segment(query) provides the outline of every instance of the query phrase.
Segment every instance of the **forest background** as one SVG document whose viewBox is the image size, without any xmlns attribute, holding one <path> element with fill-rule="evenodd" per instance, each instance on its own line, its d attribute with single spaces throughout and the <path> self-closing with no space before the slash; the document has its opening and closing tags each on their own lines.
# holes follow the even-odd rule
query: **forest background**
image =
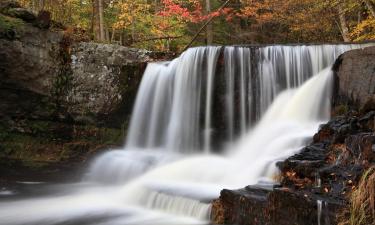
<svg viewBox="0 0 375 225">
<path fill-rule="evenodd" d="M 193 45 L 212 45 L 292 43 L 317 43 L 358 42 L 370 40 L 375 40 L 375 0 L 19 0 L 22 5 L 37 13 L 41 11 L 49 11 L 54 21 L 68 31 L 81 38 L 106 43 L 113 43 L 127 46 L 152 50 L 178 52 L 182 50 L 194 40 Z"/>
</svg>

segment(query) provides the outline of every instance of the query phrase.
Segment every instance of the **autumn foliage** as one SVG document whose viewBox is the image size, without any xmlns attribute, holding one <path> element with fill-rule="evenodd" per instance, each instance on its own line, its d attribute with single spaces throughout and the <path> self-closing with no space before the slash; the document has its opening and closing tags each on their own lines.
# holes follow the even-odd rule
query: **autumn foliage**
<svg viewBox="0 0 375 225">
<path fill-rule="evenodd" d="M 223 8 L 224 0 L 108 0 L 20 0 L 23 5 L 37 11 L 42 9 L 51 11 L 53 19 L 72 27 L 77 27 L 83 30 L 93 38 L 95 38 L 95 16 L 94 3 L 100 1 L 103 8 L 103 15 L 104 19 L 101 26 L 104 27 L 105 33 L 104 42 L 116 43 L 128 46 L 167 51 L 178 51 L 182 49 L 208 20 L 212 21 L 213 44 L 220 44 L 279 43 L 323 42 L 358 41 L 375 40 L 375 27 L 374 0 L 231 0 Z M 204 29 L 193 44 L 201 45 L 206 43 L 207 38 Z M 211 9 L 207 12 L 206 7 L 207 1 L 211 4 Z"/>
</svg>

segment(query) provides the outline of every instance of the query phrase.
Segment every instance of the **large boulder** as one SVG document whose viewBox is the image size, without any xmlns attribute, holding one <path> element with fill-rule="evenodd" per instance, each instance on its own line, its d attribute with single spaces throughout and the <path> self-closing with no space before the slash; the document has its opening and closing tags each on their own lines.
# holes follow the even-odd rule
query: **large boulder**
<svg viewBox="0 0 375 225">
<path fill-rule="evenodd" d="M 375 46 L 350 51 L 343 54 L 338 58 L 334 66 L 335 79 L 334 104 L 337 107 L 346 107 L 366 112 L 367 111 L 375 109 Z"/>
<path fill-rule="evenodd" d="M 123 122 L 128 120 L 131 113 L 132 107 L 143 72 L 146 66 L 146 62 L 151 60 L 151 52 L 144 50 L 124 47 L 116 45 L 82 42 L 74 45 L 72 49 L 71 62 L 71 87 L 67 94 L 67 105 L 69 113 L 77 119 L 83 118 L 94 120 L 99 123 L 108 123 L 114 126 L 121 126 Z"/>
<path fill-rule="evenodd" d="M 147 62 L 156 57 L 162 56 L 148 51 L 129 48 L 116 45 L 73 41 L 69 31 L 47 29 L 50 22 L 46 15 L 45 23 L 40 26 L 39 19 L 30 22 L 24 11 L 17 4 L 11 1 L 7 1 L 0 4 L 0 154 L 0 163 L 8 162 L 12 159 L 24 161 L 60 161 L 64 160 L 82 162 L 93 152 L 113 146 L 117 147 L 123 144 L 127 126 L 140 81 Z"/>
<path fill-rule="evenodd" d="M 17 85 L 21 88 L 36 92 L 42 94 L 49 94 L 52 84 L 58 73 L 60 64 L 59 59 L 60 43 L 63 38 L 63 32 L 58 32 L 42 31 L 37 28 L 23 24 L 19 24 L 21 25 L 15 29 L 19 35 L 17 39 L 13 40 L 0 39 L 0 72 L 1 84 L 9 83 Z"/>
<path fill-rule="evenodd" d="M 57 78 L 61 67 L 60 52 L 60 45 L 63 39 L 63 32 L 53 32 L 46 30 L 41 30 L 19 19 L 10 17 L 0 14 L 1 25 L 0 30 L 0 92 L 3 97 L 0 100 L 1 109 L 0 117 L 29 117 L 40 117 L 46 114 L 48 110 L 44 109 L 36 110 L 35 109 L 42 106 L 42 102 L 46 102 L 51 94 L 55 81 Z M 14 34 L 10 35 L 1 36 L 1 31 L 7 34 Z"/>
</svg>

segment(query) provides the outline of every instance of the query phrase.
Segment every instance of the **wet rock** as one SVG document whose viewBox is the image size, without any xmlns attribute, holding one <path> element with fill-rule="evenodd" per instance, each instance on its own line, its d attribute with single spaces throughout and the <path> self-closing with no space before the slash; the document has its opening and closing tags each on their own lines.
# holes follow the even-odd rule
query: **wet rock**
<svg viewBox="0 0 375 225">
<path fill-rule="evenodd" d="M 245 188 L 237 190 L 223 190 L 219 199 L 213 204 L 212 213 L 213 221 L 217 224 L 221 224 L 270 225 L 315 225 L 319 223 L 334 224 L 336 221 L 336 212 L 344 205 L 340 201 L 330 198 L 324 197 L 306 192 L 293 190 L 288 188 L 272 187 L 273 188 L 258 186 L 249 186 Z"/>
<path fill-rule="evenodd" d="M 335 172 L 331 169 L 336 168 L 337 171 L 341 170 L 344 172 L 350 169 L 355 165 L 366 166 L 366 162 L 374 162 L 374 157 L 372 147 L 374 140 L 374 135 L 369 126 L 372 122 L 373 118 L 373 111 L 359 118 L 355 116 L 338 117 L 333 119 L 323 126 L 314 137 L 313 143 L 301 150 L 301 152 L 277 164 L 281 171 L 285 173 L 285 174 L 290 171 L 294 171 L 297 177 L 304 178 L 314 179 L 314 176 L 327 168 L 329 168 L 332 173 L 338 174 L 341 172 Z M 349 168 L 343 169 L 339 166 L 347 167 Z M 332 165 L 337 166 L 337 167 L 332 167 Z"/>
<path fill-rule="evenodd" d="M 352 135 L 346 138 L 345 143 L 348 150 L 352 156 L 355 161 L 356 164 L 360 164 L 368 162 L 375 162 L 375 136 L 373 132 L 369 133 L 362 133 L 354 135 Z"/>
<path fill-rule="evenodd" d="M 216 202 L 216 204 L 212 211 L 213 221 L 218 224 L 258 224 L 265 225 L 269 224 L 269 212 L 267 212 L 267 207 L 268 199 L 270 191 L 264 188 L 255 186 L 253 187 L 250 186 L 243 189 L 235 190 L 227 190 L 225 189 L 221 191 L 220 196 L 219 202 Z"/>
</svg>

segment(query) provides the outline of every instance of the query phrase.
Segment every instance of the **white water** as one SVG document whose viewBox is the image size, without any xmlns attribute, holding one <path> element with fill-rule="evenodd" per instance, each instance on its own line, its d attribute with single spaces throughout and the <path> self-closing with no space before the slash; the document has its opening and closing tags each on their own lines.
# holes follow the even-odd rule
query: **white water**
<svg viewBox="0 0 375 225">
<path fill-rule="evenodd" d="M 86 178 L 86 182 L 79 185 L 63 187 L 71 190 L 71 193 L 36 199 L 30 199 L 0 203 L 0 224 L 8 225 L 31 224 L 57 224 L 65 222 L 75 224 L 82 220 L 89 224 L 183 224 L 206 223 L 210 213 L 210 201 L 218 196 L 222 188 L 239 188 L 265 180 L 270 181 L 277 172 L 275 162 L 296 153 L 311 137 L 317 131 L 319 124 L 329 118 L 332 75 L 330 69 L 322 70 L 326 66 L 331 65 L 338 54 L 347 50 L 360 46 L 312 46 L 294 47 L 278 46 L 268 47 L 252 52 L 248 49 L 234 47 L 224 48 L 224 74 L 222 78 L 226 81 L 223 90 L 216 86 L 214 81 L 220 78 L 220 73 L 216 71 L 221 47 L 215 47 L 190 49 L 180 57 L 169 63 L 150 64 L 147 68 L 140 88 L 133 114 L 125 149 L 109 152 L 98 158 L 92 165 Z M 212 155 L 212 144 L 217 141 L 230 142 L 229 148 L 224 149 L 220 155 Z M 225 98 L 220 111 L 214 111 L 215 97 L 219 95 L 218 91 L 223 91 Z M 223 132 L 222 139 L 214 139 L 214 132 Z M 223 114 L 224 121 L 214 119 L 218 114 Z M 257 65 L 259 73 L 254 72 L 251 65 Z M 256 62 L 251 53 L 256 54 L 260 59 Z M 224 127 L 223 131 L 216 127 Z"/>
</svg>

